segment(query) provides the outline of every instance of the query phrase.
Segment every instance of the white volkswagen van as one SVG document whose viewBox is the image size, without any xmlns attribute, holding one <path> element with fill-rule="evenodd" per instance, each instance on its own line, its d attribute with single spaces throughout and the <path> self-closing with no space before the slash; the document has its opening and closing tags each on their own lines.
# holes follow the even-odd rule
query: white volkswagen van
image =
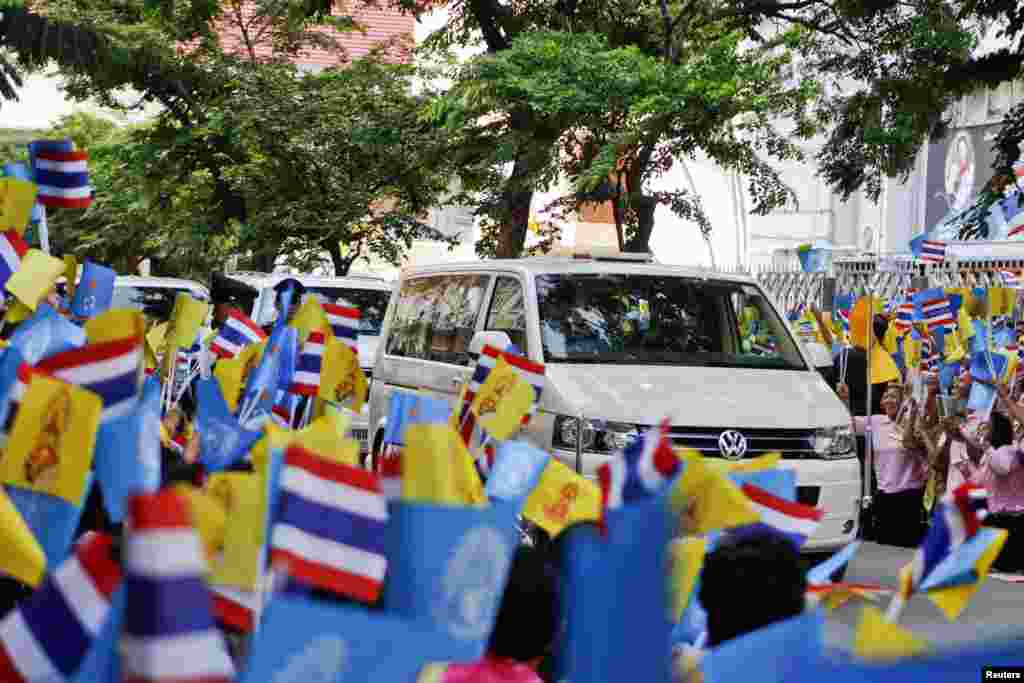
<svg viewBox="0 0 1024 683">
<path fill-rule="evenodd" d="M 799 501 L 824 509 L 825 519 L 804 550 L 812 552 L 836 550 L 856 538 L 861 482 L 848 411 L 814 367 L 832 363 L 830 353 L 812 360 L 810 350 L 802 348 L 760 286 L 749 278 L 656 264 L 647 256 L 619 254 L 611 258 L 547 257 L 437 265 L 404 270 L 386 314 L 369 402 L 375 456 L 379 453 L 392 391 L 414 389 L 454 402 L 484 344 L 505 348 L 512 342 L 531 359 L 546 364 L 547 383 L 538 413 L 521 436 L 589 477 L 642 430 L 669 417 L 673 444 L 697 449 L 707 457 L 740 460 L 778 450 L 797 475 Z M 774 350 L 743 351 L 738 332 L 740 310 L 755 307 L 763 328 L 777 340 Z"/>
<path fill-rule="evenodd" d="M 361 368 L 372 386 L 374 366 L 384 315 L 387 309 L 394 282 L 378 277 L 357 275 L 342 277 L 326 277 L 280 273 L 228 272 L 224 276 L 247 285 L 257 291 L 249 316 L 259 325 L 268 325 L 274 322 L 277 316 L 276 297 L 273 287 L 286 278 L 294 278 L 322 303 L 339 304 L 359 308 L 361 314 L 359 334 L 357 344 Z M 363 452 L 368 451 L 368 429 L 365 415 L 354 418 L 351 429 L 352 438 L 361 442 Z"/>
</svg>

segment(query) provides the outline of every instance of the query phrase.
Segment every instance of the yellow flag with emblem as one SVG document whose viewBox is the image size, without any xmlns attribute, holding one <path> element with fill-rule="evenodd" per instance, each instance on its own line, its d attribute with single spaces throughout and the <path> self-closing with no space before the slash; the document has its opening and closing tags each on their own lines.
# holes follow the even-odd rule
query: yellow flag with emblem
<svg viewBox="0 0 1024 683">
<path fill-rule="evenodd" d="M 36 201 L 38 189 L 37 185 L 32 182 L 12 177 L 0 178 L 0 231 L 14 230 L 22 237 L 31 219 L 31 214 Z"/>
<path fill-rule="evenodd" d="M 182 292 L 177 295 L 166 333 L 166 343 L 170 344 L 173 352 L 180 347 L 191 348 L 209 312 L 209 305 L 197 299 L 186 293 Z"/>
<path fill-rule="evenodd" d="M 332 337 L 327 341 L 321 367 L 319 397 L 340 403 L 355 413 L 360 413 L 367 398 L 368 384 L 365 374 L 360 366 L 357 353 L 341 341 Z"/>
<path fill-rule="evenodd" d="M 682 474 L 673 483 L 669 495 L 671 509 L 680 518 L 684 530 L 693 534 L 704 534 L 759 522 L 760 518 L 741 489 L 729 479 L 725 471 L 710 465 L 696 450 L 677 451 L 683 466 Z"/>
<path fill-rule="evenodd" d="M 64 262 L 37 249 L 30 249 L 22 259 L 19 269 L 13 273 L 6 283 L 6 289 L 31 311 L 35 311 L 38 306 L 53 289 L 57 281 L 64 271 Z"/>
<path fill-rule="evenodd" d="M 253 473 L 225 472 L 213 474 L 207 482 L 207 489 L 212 497 L 218 500 L 227 515 L 222 554 L 214 563 L 209 579 L 210 583 L 229 586 L 248 591 L 255 590 L 259 576 L 259 561 L 262 549 L 265 521 L 262 492 L 265 487 L 266 468 Z"/>
<path fill-rule="evenodd" d="M 401 484 L 403 501 L 448 505 L 486 506 L 487 499 L 474 463 L 460 436 L 448 422 L 429 424 L 411 424 L 406 428 L 405 437 L 406 444 L 403 450 Z"/>
<path fill-rule="evenodd" d="M 129 309 L 110 309 L 86 321 L 84 328 L 89 343 L 99 343 L 132 337 L 141 338 L 146 336 L 144 316 L 140 312 Z"/>
<path fill-rule="evenodd" d="M 536 395 L 532 385 L 516 372 L 514 368 L 504 359 L 499 357 L 470 405 L 470 411 L 475 417 L 478 424 L 497 441 L 503 441 L 519 430 L 523 418 L 527 415 L 535 400 Z"/>
<path fill-rule="evenodd" d="M 0 540 L 3 544 L 3 551 L 0 555 L 0 572 L 14 578 L 31 587 L 38 587 L 45 573 L 46 567 L 46 559 L 43 549 L 35 536 L 4 490 L 0 486 Z"/>
<path fill-rule="evenodd" d="M 550 536 L 555 537 L 568 526 L 581 522 L 597 522 L 601 516 L 601 491 L 595 483 L 581 476 L 561 462 L 553 458 L 546 465 L 536 486 L 527 499 L 522 512 L 523 516 L 545 530 Z"/>
<path fill-rule="evenodd" d="M 92 392 L 40 374 L 34 374 L 29 383 L 14 423 L 0 466 L 4 483 L 62 498 L 76 506 L 81 505 L 86 483 L 86 475 L 90 470 L 102 406 L 100 398 Z"/>
<path fill-rule="evenodd" d="M 867 660 L 892 660 L 920 655 L 929 651 L 929 645 L 903 627 L 888 621 L 878 609 L 872 606 L 864 606 L 855 634 L 854 652 L 857 657 Z"/>
<path fill-rule="evenodd" d="M 327 317 L 318 300 L 312 296 L 306 296 L 295 315 L 288 325 L 297 330 L 297 335 L 300 346 L 308 337 L 311 331 L 321 331 L 325 336 L 325 341 L 333 338 L 333 330 Z"/>
<path fill-rule="evenodd" d="M 188 506 L 192 523 L 198 533 L 206 555 L 208 569 L 212 566 L 212 562 L 218 557 L 224 548 L 226 527 L 228 522 L 227 511 L 221 501 L 206 491 L 188 484 L 176 484 L 173 489 L 183 497 Z"/>
</svg>

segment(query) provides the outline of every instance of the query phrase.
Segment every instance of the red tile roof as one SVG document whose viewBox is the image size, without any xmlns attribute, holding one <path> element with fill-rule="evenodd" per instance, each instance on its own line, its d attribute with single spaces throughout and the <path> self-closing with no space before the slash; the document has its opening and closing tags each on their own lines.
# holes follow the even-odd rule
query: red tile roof
<svg viewBox="0 0 1024 683">
<path fill-rule="evenodd" d="M 351 60 L 364 56 L 377 45 L 388 45 L 386 53 L 390 60 L 406 62 L 410 59 L 409 50 L 413 44 L 415 21 L 412 15 L 404 14 L 391 7 L 383 6 L 374 8 L 359 7 L 351 14 L 364 31 L 340 32 L 328 27 L 314 29 L 335 38 L 342 48 L 341 52 L 332 49 L 312 48 L 302 50 L 293 60 L 299 66 L 322 68 L 337 66 Z M 223 21 L 223 27 L 220 32 L 222 43 L 226 51 L 246 52 L 247 48 L 239 23 L 252 22 L 254 11 L 253 2 L 243 4 L 240 17 L 228 16 Z M 274 55 L 266 37 L 252 41 L 255 46 L 254 52 L 257 58 L 268 58 Z M 251 35 L 257 34 L 261 27 L 256 21 L 249 29 Z M 337 8 L 335 14 L 349 14 L 344 8 Z"/>
</svg>

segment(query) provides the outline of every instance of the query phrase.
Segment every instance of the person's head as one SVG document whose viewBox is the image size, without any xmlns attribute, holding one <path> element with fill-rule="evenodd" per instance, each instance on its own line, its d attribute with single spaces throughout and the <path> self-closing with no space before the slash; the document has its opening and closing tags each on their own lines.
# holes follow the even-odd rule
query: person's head
<svg viewBox="0 0 1024 683">
<path fill-rule="evenodd" d="M 274 289 L 278 298 L 278 309 L 279 315 L 284 315 L 287 323 L 291 321 L 298 310 L 306 291 L 305 287 L 297 280 L 293 278 L 287 278 L 276 284 Z M 286 311 L 281 310 L 283 306 L 285 295 L 287 291 L 291 291 L 290 308 Z"/>
<path fill-rule="evenodd" d="M 1002 413 L 997 411 L 993 411 L 990 419 L 989 438 L 990 445 L 994 448 L 999 448 L 1013 443 L 1014 435 L 1013 425 L 1010 419 Z"/>
<path fill-rule="evenodd" d="M 896 385 L 890 384 L 883 393 L 881 401 L 881 407 L 885 414 L 891 419 L 895 418 L 899 411 L 900 406 L 902 402 L 902 387 Z"/>
<path fill-rule="evenodd" d="M 712 647 L 776 622 L 799 615 L 805 608 L 806 577 L 797 547 L 786 538 L 774 532 L 757 530 L 743 533 L 735 531 L 726 534 L 716 549 L 706 557 L 700 578 L 699 599 L 707 614 L 708 645 Z"/>
<path fill-rule="evenodd" d="M 550 570 L 546 555 L 542 551 L 522 544 L 518 549 L 513 559 L 507 584 L 505 589 L 489 644 L 489 652 L 494 656 L 511 659 L 521 662 L 530 662 L 544 656 L 555 635 L 557 626 L 555 578 Z"/>
</svg>

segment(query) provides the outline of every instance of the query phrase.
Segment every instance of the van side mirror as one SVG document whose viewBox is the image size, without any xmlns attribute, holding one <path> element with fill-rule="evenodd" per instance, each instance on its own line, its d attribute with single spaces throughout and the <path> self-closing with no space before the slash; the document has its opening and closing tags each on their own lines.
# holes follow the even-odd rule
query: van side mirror
<svg viewBox="0 0 1024 683">
<path fill-rule="evenodd" d="M 825 368 L 831 368 L 834 363 L 833 357 L 831 351 L 824 345 L 816 342 L 804 343 L 804 347 L 810 357 L 813 366 L 818 369 Z"/>
<path fill-rule="evenodd" d="M 474 334 L 468 348 L 468 353 L 474 356 L 479 356 L 485 346 L 491 346 L 499 350 L 503 351 L 511 345 L 511 340 L 507 333 L 500 331 L 479 331 Z"/>
</svg>

